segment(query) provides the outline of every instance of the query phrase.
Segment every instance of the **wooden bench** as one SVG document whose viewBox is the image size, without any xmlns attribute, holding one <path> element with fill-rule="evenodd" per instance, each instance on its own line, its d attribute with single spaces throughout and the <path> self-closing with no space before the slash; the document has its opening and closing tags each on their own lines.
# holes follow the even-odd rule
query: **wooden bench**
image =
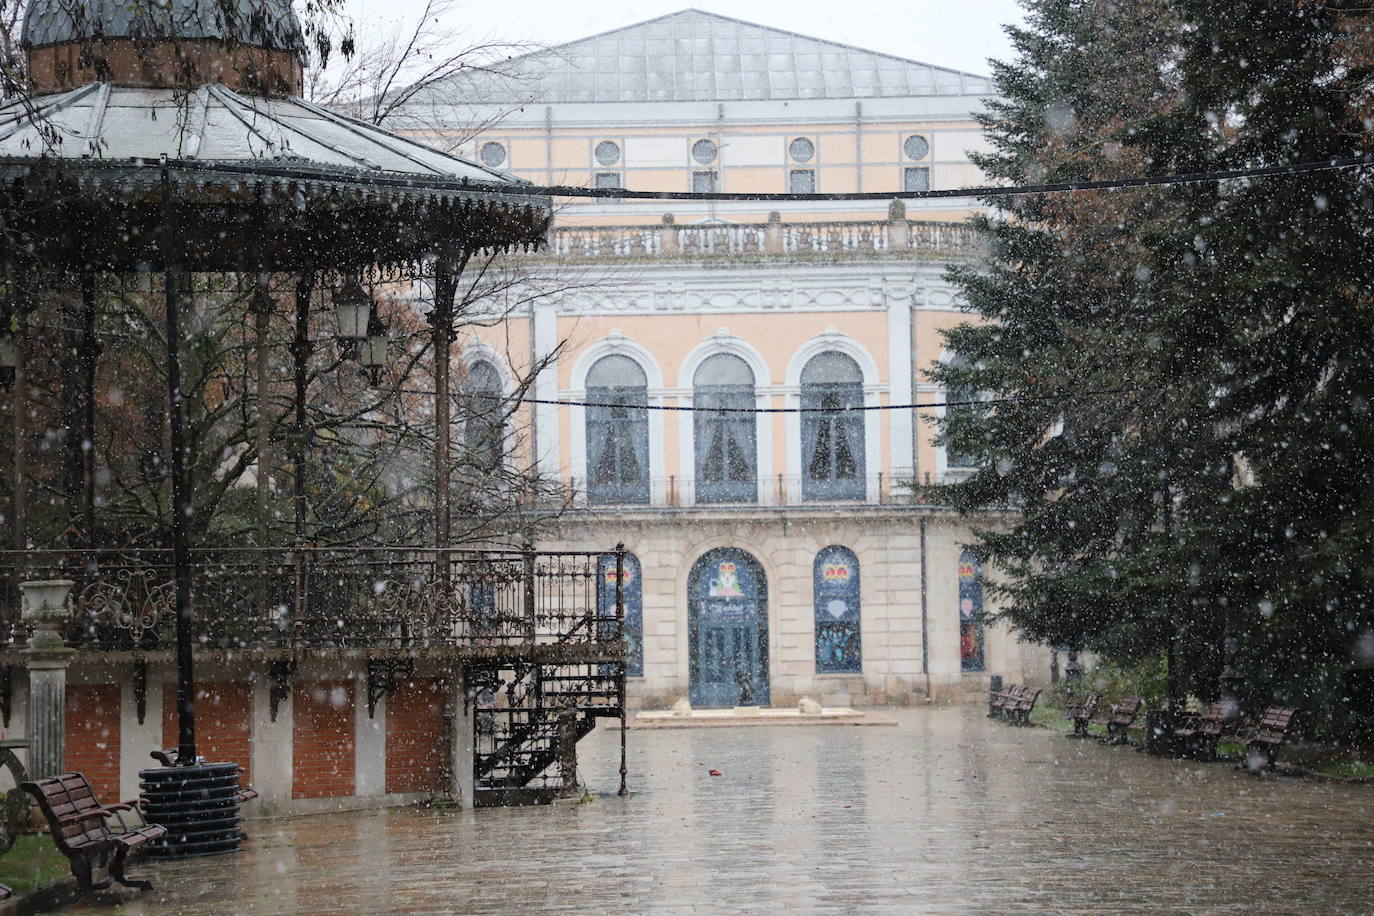
<svg viewBox="0 0 1374 916">
<path fill-rule="evenodd" d="M 1119 703 L 1094 716 L 1091 722 L 1105 726 L 1106 734 L 1102 740 L 1111 744 L 1127 744 L 1130 728 L 1138 717 L 1143 704 L 1139 696 L 1128 696 Z"/>
<path fill-rule="evenodd" d="M 46 819 L 56 847 L 68 858 L 82 895 L 108 887 L 113 881 L 132 888 L 151 889 L 149 881 L 129 879 L 123 871 L 126 859 L 146 843 L 166 835 L 165 827 L 145 823 L 136 803 L 102 805 L 95 796 L 86 778 L 81 773 L 69 773 L 55 777 L 22 783 L 22 788 L 32 796 Z M 105 867 L 109 873 L 100 883 L 93 883 L 92 874 L 95 867 Z"/>
<path fill-rule="evenodd" d="M 165 748 L 150 752 L 150 756 L 165 767 L 172 767 L 177 765 L 178 752 L 177 748 Z M 240 786 L 236 794 L 236 802 L 241 805 L 246 802 L 259 797 L 258 791 L 248 786 Z M 244 768 L 239 764 L 238 772 L 243 774 Z"/>
<path fill-rule="evenodd" d="M 1030 726 L 1030 716 L 1042 692 L 1042 689 L 1025 686 L 1017 697 L 1008 702 L 1004 710 L 1004 716 L 1012 725 Z"/>
<path fill-rule="evenodd" d="M 1099 698 L 1099 694 L 1093 693 L 1081 698 L 1071 697 L 1064 707 L 1064 719 L 1073 723 L 1074 730 L 1071 737 L 1088 737 L 1088 727 L 1097 709 Z"/>
<path fill-rule="evenodd" d="M 1246 749 L 1246 754 L 1237 767 L 1257 770 L 1274 768 L 1279 749 L 1285 743 L 1296 709 L 1283 707 L 1269 707 L 1251 736 L 1240 738 Z M 1264 763 L 1262 767 L 1255 767 L 1253 762 L 1257 756 L 1262 757 Z"/>
<path fill-rule="evenodd" d="M 1208 760 L 1215 759 L 1217 745 L 1223 733 L 1225 722 L 1226 704 L 1217 702 L 1212 704 L 1204 714 L 1187 716 L 1182 725 L 1175 729 L 1174 735 L 1187 745 L 1189 755 Z"/>
<path fill-rule="evenodd" d="M 988 702 L 989 709 L 988 718 L 1000 718 L 1003 714 L 1006 704 L 1019 691 L 1019 687 L 1013 686 L 1004 690 L 994 692 L 990 688 Z"/>
</svg>

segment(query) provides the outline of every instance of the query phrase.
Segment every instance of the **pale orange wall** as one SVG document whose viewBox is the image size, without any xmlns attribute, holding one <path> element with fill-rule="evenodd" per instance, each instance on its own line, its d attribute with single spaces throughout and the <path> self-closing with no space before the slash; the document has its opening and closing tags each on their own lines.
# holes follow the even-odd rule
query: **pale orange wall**
<svg viewBox="0 0 1374 916">
<path fill-rule="evenodd" d="M 752 126 L 735 122 L 674 125 L 668 126 L 652 123 L 609 126 L 605 129 L 555 126 L 551 132 L 539 127 L 497 127 L 461 148 L 463 155 L 474 156 L 481 143 L 494 140 L 506 146 L 509 156 L 502 168 L 530 181 L 591 185 L 595 171 L 620 171 L 623 185 L 632 190 L 690 191 L 692 170 L 713 169 L 720 173 L 720 188 L 729 192 L 786 192 L 790 168 L 816 168 L 819 190 L 826 192 L 859 191 L 858 173 L 862 170 L 862 191 L 897 191 L 901 186 L 903 166 L 930 166 L 933 188 L 949 188 L 981 183 L 980 172 L 965 161 L 960 147 L 978 127 L 974 121 L 936 122 L 915 120 L 900 124 L 864 122 L 857 134 L 852 120 L 817 123 L 795 122 Z M 681 154 L 673 153 L 673 161 L 636 161 L 629 147 L 636 139 L 666 138 L 681 138 Z M 933 153 L 917 163 L 903 160 L 901 147 L 903 138 L 914 133 L 927 137 Z M 689 157 L 690 144 L 705 137 L 717 141 L 720 151 L 716 162 L 701 166 Z M 799 135 L 812 139 L 817 153 L 808 163 L 793 162 L 786 154 L 788 142 Z M 592 158 L 596 143 L 610 139 L 622 146 L 622 161 L 603 167 Z M 805 207 L 790 206 L 787 219 L 838 218 L 832 211 L 809 217 Z M 576 202 L 564 215 L 563 223 L 579 222 Z M 969 212 L 962 207 L 938 218 L 963 219 Z M 599 215 L 587 219 L 604 225 L 606 217 Z M 873 210 L 861 210 L 859 218 L 871 218 Z M 758 156 L 771 157 L 767 163 L 754 161 Z M 937 218 L 922 212 L 918 218 Z M 642 213 L 632 221 L 643 222 Z"/>
<path fill-rule="evenodd" d="M 787 366 L 796 350 L 831 326 L 861 344 L 878 364 L 880 381 L 887 384 L 887 313 L 871 312 L 828 312 L 789 314 L 694 314 L 641 316 L 565 317 L 559 319 L 559 336 L 569 342 L 559 361 L 559 389 L 571 388 L 573 366 L 583 351 L 608 335 L 613 328 L 654 355 L 667 387 L 676 389 L 684 361 L 692 350 L 724 328 L 759 351 L 769 369 L 769 378 L 755 380 L 759 386 L 784 384 Z M 761 468 L 762 474 L 786 473 L 786 438 L 784 414 L 773 417 L 774 462 L 771 468 Z M 677 475 L 688 473 L 678 467 L 678 441 L 675 414 L 665 418 L 665 473 Z M 882 422 L 880 467 L 887 469 L 894 463 L 890 460 L 891 437 L 888 423 Z M 560 434 L 565 445 L 572 434 L 570 411 L 580 408 L 560 408 Z M 787 407 L 785 396 L 777 393 L 768 400 L 771 407 Z M 569 448 L 562 448 L 563 474 L 571 474 Z M 664 401 L 671 406 L 679 402 L 672 396 Z"/>
<path fill-rule="evenodd" d="M 788 361 L 800 347 L 830 326 L 861 344 L 878 364 L 881 380 L 887 383 L 887 313 L 867 310 L 863 312 L 729 313 L 653 315 L 566 316 L 559 319 L 559 338 L 569 340 L 569 347 L 559 362 L 559 386 L 570 388 L 572 367 L 583 350 L 615 329 L 655 355 L 666 386 L 676 387 L 684 359 L 692 350 L 712 336 L 722 327 L 759 351 L 769 368 L 771 378 L 755 380 L 760 385 L 782 385 Z"/>
</svg>

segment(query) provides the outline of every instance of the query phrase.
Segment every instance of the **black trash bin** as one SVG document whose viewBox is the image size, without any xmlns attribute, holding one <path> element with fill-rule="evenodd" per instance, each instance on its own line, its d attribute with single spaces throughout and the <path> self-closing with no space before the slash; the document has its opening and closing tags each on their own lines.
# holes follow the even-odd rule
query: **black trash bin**
<svg viewBox="0 0 1374 916">
<path fill-rule="evenodd" d="M 153 858 L 172 858 L 217 855 L 237 851 L 244 837 L 240 824 L 239 799 L 239 766 L 234 763 L 214 763 L 140 770 L 142 797 L 146 800 L 144 815 L 148 822 L 164 826 L 167 832 L 165 836 L 148 844 L 148 855 Z"/>
</svg>

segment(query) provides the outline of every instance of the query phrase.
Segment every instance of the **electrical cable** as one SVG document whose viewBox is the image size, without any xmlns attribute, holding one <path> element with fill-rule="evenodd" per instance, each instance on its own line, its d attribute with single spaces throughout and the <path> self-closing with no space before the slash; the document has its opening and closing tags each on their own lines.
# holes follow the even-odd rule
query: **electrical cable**
<svg viewBox="0 0 1374 916">
<path fill-rule="evenodd" d="M 1296 163 L 1235 168 L 1154 176 L 1042 183 L 1027 185 L 989 185 L 943 190 L 807 193 L 638 191 L 621 188 L 592 188 L 577 186 L 546 186 L 518 183 L 501 184 L 428 175 L 421 179 L 384 175 L 352 174 L 336 176 L 351 183 L 382 187 L 481 192 L 518 197 L 550 197 L 635 200 L 773 202 L 875 201 L 965 198 L 988 198 L 1095 190 L 1110 190 L 1214 182 L 1302 174 L 1359 167 L 1374 164 L 1374 155 L 1367 154 Z M 277 167 L 264 163 L 245 166 L 189 160 L 167 161 L 167 166 L 203 172 L 218 172 L 305 182 L 316 180 L 293 172 L 289 167 Z"/>
<path fill-rule="evenodd" d="M 553 399 L 513 398 L 515 405 L 526 404 L 591 408 L 614 408 L 651 411 L 750 414 L 777 414 L 810 413 L 837 414 L 874 411 L 911 410 L 968 406 L 989 406 L 1005 403 L 1059 402 L 1114 395 L 1166 390 L 1161 387 L 1135 387 L 1094 390 L 1064 395 L 1027 395 L 998 398 L 895 404 L 858 405 L 838 407 L 780 407 L 754 408 L 710 407 L 690 405 L 633 404 Z M 400 389 L 400 393 L 433 396 L 436 392 L 417 389 Z M 472 396 L 493 397 L 474 392 Z M 454 397 L 463 396 L 463 392 L 455 392 Z"/>
</svg>

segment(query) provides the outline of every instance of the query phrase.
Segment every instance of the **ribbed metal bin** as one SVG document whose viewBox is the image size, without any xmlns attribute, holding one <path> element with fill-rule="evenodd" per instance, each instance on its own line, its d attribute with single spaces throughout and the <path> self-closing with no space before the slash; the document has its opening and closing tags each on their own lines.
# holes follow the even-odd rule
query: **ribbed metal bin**
<svg viewBox="0 0 1374 916">
<path fill-rule="evenodd" d="M 159 768 L 140 771 L 142 797 L 146 799 L 145 817 L 148 822 L 164 826 L 168 832 L 163 838 L 148 844 L 148 856 L 155 858 L 173 858 L 215 855 L 237 851 L 244 837 L 240 826 L 238 765 L 233 763 L 215 763 L 202 765 Z"/>
</svg>

